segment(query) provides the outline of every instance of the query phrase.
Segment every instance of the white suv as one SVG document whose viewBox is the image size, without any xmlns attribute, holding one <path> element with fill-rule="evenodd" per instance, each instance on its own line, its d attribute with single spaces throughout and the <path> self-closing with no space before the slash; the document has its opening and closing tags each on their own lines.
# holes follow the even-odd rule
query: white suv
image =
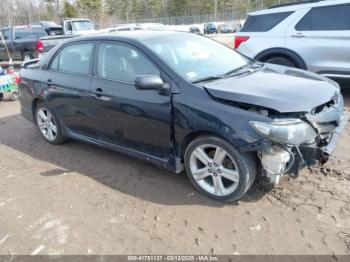
<svg viewBox="0 0 350 262">
<path fill-rule="evenodd" d="M 245 24 L 235 37 L 235 48 L 242 53 L 248 56 L 264 62 L 279 64 L 309 70 L 333 78 L 350 79 L 350 0 L 314 0 L 276 6 L 269 9 L 249 13 Z"/>
</svg>

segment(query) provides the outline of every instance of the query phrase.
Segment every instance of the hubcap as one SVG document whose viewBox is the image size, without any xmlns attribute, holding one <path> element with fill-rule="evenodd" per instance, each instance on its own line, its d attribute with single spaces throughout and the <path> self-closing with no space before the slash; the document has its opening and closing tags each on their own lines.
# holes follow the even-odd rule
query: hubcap
<svg viewBox="0 0 350 262">
<path fill-rule="evenodd" d="M 239 173 L 236 164 L 230 155 L 221 147 L 215 145 L 206 144 L 197 147 L 192 153 L 190 159 L 190 167 L 191 173 L 194 179 L 199 186 L 206 191 L 217 196 L 225 196 L 234 192 L 238 186 L 239 180 Z"/>
<path fill-rule="evenodd" d="M 44 108 L 40 108 L 37 113 L 37 123 L 40 130 L 43 135 L 47 140 L 52 141 L 56 139 L 57 135 L 57 127 L 55 123 L 54 119 L 50 111 Z"/>
</svg>

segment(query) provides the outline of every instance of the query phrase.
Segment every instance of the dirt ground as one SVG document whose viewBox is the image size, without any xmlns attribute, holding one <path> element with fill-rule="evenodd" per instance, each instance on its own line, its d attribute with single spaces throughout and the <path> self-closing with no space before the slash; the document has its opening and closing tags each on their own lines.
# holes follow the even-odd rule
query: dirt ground
<svg viewBox="0 0 350 262">
<path fill-rule="evenodd" d="M 305 169 L 297 179 L 283 179 L 279 187 L 269 192 L 264 192 L 255 186 L 241 202 L 234 204 L 220 204 L 203 197 L 194 190 L 185 176 L 175 175 L 145 162 L 87 144 L 71 141 L 59 146 L 50 145 L 43 140 L 34 126 L 20 116 L 18 102 L 0 102 L 0 254 L 350 254 L 350 132 L 348 126 L 339 144 L 334 158 L 323 168 Z M 347 111 L 350 112 L 350 88 L 346 95 Z"/>
</svg>

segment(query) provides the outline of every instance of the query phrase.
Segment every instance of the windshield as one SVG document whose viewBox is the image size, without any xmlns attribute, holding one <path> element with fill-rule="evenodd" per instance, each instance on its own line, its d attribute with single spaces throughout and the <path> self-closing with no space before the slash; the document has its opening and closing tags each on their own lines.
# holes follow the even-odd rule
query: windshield
<svg viewBox="0 0 350 262">
<path fill-rule="evenodd" d="M 209 77 L 213 77 L 223 75 L 234 70 L 250 63 L 250 60 L 249 60 L 235 51 L 217 42 L 204 37 L 191 34 L 175 34 L 164 37 L 157 37 L 145 40 L 144 44 L 154 52 L 180 75 L 188 80 L 192 82 Z"/>
<path fill-rule="evenodd" d="M 92 27 L 92 23 L 89 21 L 73 21 L 72 23 L 75 31 L 90 30 L 94 29 Z"/>
</svg>

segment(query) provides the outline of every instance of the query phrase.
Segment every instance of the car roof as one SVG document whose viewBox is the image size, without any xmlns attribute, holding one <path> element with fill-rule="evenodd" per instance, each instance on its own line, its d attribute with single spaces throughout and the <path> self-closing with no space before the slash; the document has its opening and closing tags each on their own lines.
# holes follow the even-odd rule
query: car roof
<svg viewBox="0 0 350 262">
<path fill-rule="evenodd" d="M 348 4 L 350 0 L 313 0 L 315 1 L 311 1 L 297 2 L 292 4 L 288 4 L 274 7 L 273 8 L 256 11 L 248 13 L 248 15 L 260 15 L 273 13 L 284 12 L 296 11 L 302 9 L 315 7 L 322 6 L 327 6 L 341 4 Z"/>
<path fill-rule="evenodd" d="M 78 18 L 67 18 L 63 19 L 64 22 L 79 21 L 87 21 L 91 22 L 91 20 L 90 19 Z"/>
<path fill-rule="evenodd" d="M 70 40 L 68 41 L 71 42 L 75 42 L 85 40 L 85 41 L 100 40 L 107 40 L 111 41 L 115 40 L 116 41 L 120 40 L 129 41 L 136 41 L 141 42 L 145 40 L 161 37 L 163 37 L 175 35 L 187 35 L 191 33 L 185 32 L 169 31 L 163 30 L 165 31 L 153 30 L 137 30 L 135 31 L 121 31 L 117 33 L 113 33 L 93 34 L 93 35 L 77 37 Z"/>
<path fill-rule="evenodd" d="M 12 28 L 17 29 L 26 29 L 41 28 L 42 30 L 42 26 L 38 25 L 18 25 L 20 26 L 15 26 Z"/>
</svg>

